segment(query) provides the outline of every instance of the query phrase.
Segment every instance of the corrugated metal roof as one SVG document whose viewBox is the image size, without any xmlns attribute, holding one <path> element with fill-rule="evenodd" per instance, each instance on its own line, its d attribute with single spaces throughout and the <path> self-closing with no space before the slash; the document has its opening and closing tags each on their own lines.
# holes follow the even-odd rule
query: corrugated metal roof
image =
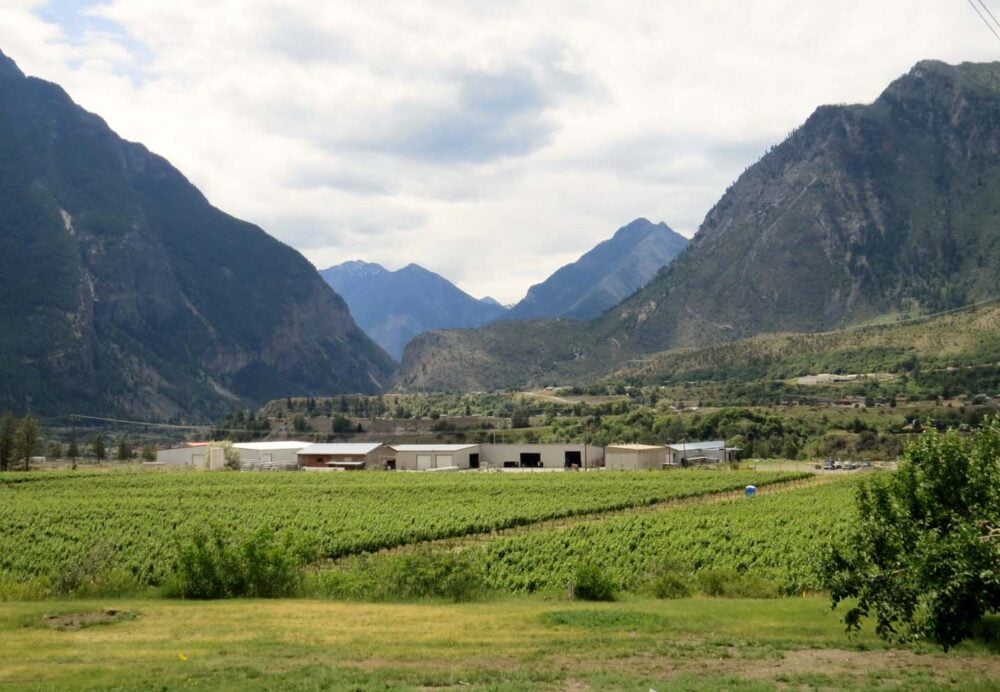
<svg viewBox="0 0 1000 692">
<path fill-rule="evenodd" d="M 307 442 L 295 441 L 270 441 L 243 443 L 237 443 L 233 445 L 234 448 L 239 449 L 262 451 L 268 451 L 289 449 L 296 450 L 309 446 L 311 443 Z"/>
<path fill-rule="evenodd" d="M 395 451 L 416 452 L 435 452 L 453 452 L 478 447 L 478 444 L 442 444 L 438 445 L 428 444 L 403 444 L 399 445 L 390 445 Z"/>
<path fill-rule="evenodd" d="M 659 450 L 663 450 L 666 448 L 662 446 L 639 444 L 618 444 L 616 445 L 609 445 L 606 449 L 610 450 L 619 449 L 636 451 Z"/>
<path fill-rule="evenodd" d="M 707 441 L 691 442 L 668 445 L 670 449 L 677 451 L 719 450 L 725 449 L 726 445 L 725 440 L 718 440 L 714 441 Z"/>
<path fill-rule="evenodd" d="M 311 444 L 299 450 L 299 455 L 367 455 L 384 444 L 380 442 L 373 443 L 329 443 Z"/>
</svg>

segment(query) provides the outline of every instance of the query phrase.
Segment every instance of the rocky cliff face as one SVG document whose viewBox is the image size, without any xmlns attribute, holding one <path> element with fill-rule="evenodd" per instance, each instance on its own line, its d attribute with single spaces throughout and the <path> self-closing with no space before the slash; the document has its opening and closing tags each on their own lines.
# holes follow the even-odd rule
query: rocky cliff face
<svg viewBox="0 0 1000 692">
<path fill-rule="evenodd" d="M 641 217 L 619 229 L 612 238 L 601 243 L 574 262 L 561 268 L 545 281 L 530 288 L 525 298 L 513 307 L 505 317 L 509 319 L 528 319 L 550 317 L 562 317 L 581 320 L 594 318 L 616 305 L 642 287 L 684 250 L 688 241 L 663 223 L 655 224 Z"/>
<path fill-rule="evenodd" d="M 903 314 L 930 313 L 998 295 L 1000 263 L 1000 63 L 950 65 L 926 60 L 890 85 L 872 105 L 821 107 L 795 132 L 742 175 L 711 210 L 687 250 L 639 292 L 581 330 L 571 359 L 551 358 L 552 350 L 525 343 L 518 349 L 500 325 L 489 327 L 489 337 L 475 333 L 449 339 L 451 347 L 475 356 L 481 388 L 502 380 L 507 387 L 522 384 L 500 376 L 518 359 L 526 372 L 543 363 L 553 373 L 585 372 L 589 376 L 606 372 L 629 358 L 673 348 L 724 342 L 763 332 L 820 330 Z M 398 382 L 430 389 L 457 376 L 435 370 L 434 342 L 417 340 L 407 351 Z"/>
<path fill-rule="evenodd" d="M 22 409 L 29 400 L 36 412 L 97 411 L 166 417 L 206 415 L 239 403 L 286 395 L 378 390 L 392 374 L 391 360 L 356 327 L 342 301 L 299 254 L 252 225 L 217 211 L 171 164 L 140 146 L 119 139 L 100 118 L 77 107 L 58 86 L 25 76 L 0 53 L 0 290 L 0 408 Z"/>
</svg>

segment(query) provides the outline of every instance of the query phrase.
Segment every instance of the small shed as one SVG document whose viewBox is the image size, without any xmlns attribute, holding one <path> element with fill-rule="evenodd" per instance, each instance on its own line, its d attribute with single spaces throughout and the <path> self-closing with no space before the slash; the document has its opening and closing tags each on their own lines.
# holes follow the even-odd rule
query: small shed
<svg viewBox="0 0 1000 692">
<path fill-rule="evenodd" d="M 639 444 L 607 445 L 604 454 L 606 469 L 619 470 L 662 469 L 667 461 L 667 449 L 663 446 Z"/>
<path fill-rule="evenodd" d="M 298 453 L 298 464 L 305 468 L 324 468 L 350 470 L 373 469 L 378 471 L 395 468 L 395 453 L 393 449 L 381 442 L 370 442 L 368 443 L 329 443 L 313 444 L 300 449 Z"/>
<path fill-rule="evenodd" d="M 480 448 L 478 444 L 401 444 L 391 446 L 396 454 L 396 468 L 403 470 L 453 470 L 479 468 L 480 462 Z"/>
<path fill-rule="evenodd" d="M 725 440 L 715 440 L 711 441 L 705 441 L 685 442 L 668 445 L 669 464 L 683 467 L 710 463 L 727 462 L 730 457 L 730 452 L 727 448 Z"/>
</svg>

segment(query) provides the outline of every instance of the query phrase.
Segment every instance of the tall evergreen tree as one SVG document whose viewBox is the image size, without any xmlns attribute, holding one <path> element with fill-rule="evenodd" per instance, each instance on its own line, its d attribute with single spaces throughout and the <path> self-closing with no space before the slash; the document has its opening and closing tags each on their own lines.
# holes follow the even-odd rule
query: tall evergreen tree
<svg viewBox="0 0 1000 692">
<path fill-rule="evenodd" d="M 17 427 L 17 431 L 15 437 L 15 449 L 17 458 L 23 462 L 24 470 L 28 472 L 30 458 L 35 454 L 39 444 L 39 433 L 37 421 L 29 414 L 24 417 Z"/>
<path fill-rule="evenodd" d="M 14 454 L 15 435 L 17 427 L 17 421 L 13 415 L 5 412 L 0 420 L 0 471 L 5 471 L 9 470 Z"/>
<path fill-rule="evenodd" d="M 106 457 L 106 448 L 103 434 L 99 433 L 94 437 L 91 446 L 92 452 L 98 461 L 103 461 Z"/>
</svg>

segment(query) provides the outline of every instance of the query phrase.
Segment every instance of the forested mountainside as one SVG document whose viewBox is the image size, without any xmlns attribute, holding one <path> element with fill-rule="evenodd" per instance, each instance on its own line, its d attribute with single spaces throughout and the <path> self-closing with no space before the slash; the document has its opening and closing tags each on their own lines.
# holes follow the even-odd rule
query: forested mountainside
<svg viewBox="0 0 1000 692">
<path fill-rule="evenodd" d="M 140 145 L 122 140 L 101 119 L 77 106 L 59 86 L 26 76 L 0 52 L 0 296 L 0 409 L 22 410 L 29 405 L 34 412 L 111 412 L 163 418 L 199 416 L 278 396 L 379 390 L 391 377 L 393 362 L 351 320 L 347 307 L 300 254 L 254 226 L 219 211 L 169 163 Z"/>
<path fill-rule="evenodd" d="M 427 335 L 410 344 L 397 379 L 401 386 L 431 389 L 446 388 L 451 381 L 474 378 L 484 389 L 500 383 L 519 385 L 501 373 L 533 372 L 602 374 L 631 358 L 679 347 L 704 346 L 766 332 L 824 330 L 892 316 L 928 313 L 997 296 L 1000 255 L 1000 63 L 951 65 L 925 60 L 895 81 L 870 105 L 823 106 L 785 140 L 742 174 L 710 211 L 686 251 L 641 290 L 605 315 L 580 327 L 572 344 L 560 345 L 556 353 L 543 342 L 528 342 L 506 323 L 447 336 Z M 444 342 L 476 367 L 469 376 L 436 368 L 436 362 L 460 369 L 461 362 L 434 352 Z"/>
<path fill-rule="evenodd" d="M 363 330 L 394 358 L 401 359 L 404 347 L 416 335 L 430 330 L 480 326 L 505 314 L 507 309 L 490 299 L 477 299 L 463 291 L 445 278 L 416 264 L 410 264 L 396 271 L 390 271 L 378 264 L 359 261 L 349 261 L 320 271 L 321 276 L 347 301 L 352 316 Z"/>
</svg>

